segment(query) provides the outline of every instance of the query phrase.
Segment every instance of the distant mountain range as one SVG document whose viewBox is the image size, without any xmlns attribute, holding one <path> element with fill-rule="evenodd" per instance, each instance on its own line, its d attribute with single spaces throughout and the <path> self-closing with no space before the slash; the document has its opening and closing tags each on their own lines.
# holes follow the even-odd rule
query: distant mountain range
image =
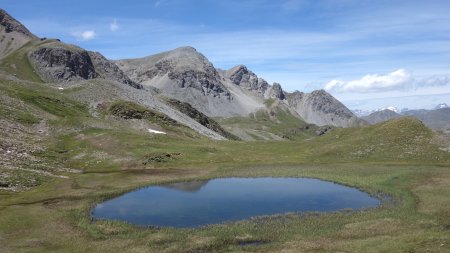
<svg viewBox="0 0 450 253">
<path fill-rule="evenodd" d="M 393 119 L 405 116 L 412 116 L 421 120 L 424 124 L 433 129 L 437 130 L 446 131 L 450 131 L 450 109 L 445 102 L 436 106 L 436 109 L 430 110 L 421 109 L 417 110 L 410 110 L 404 109 L 400 111 L 391 109 L 393 108 L 376 111 L 366 116 L 362 116 L 361 119 L 365 120 L 370 124 L 376 124 Z"/>
</svg>

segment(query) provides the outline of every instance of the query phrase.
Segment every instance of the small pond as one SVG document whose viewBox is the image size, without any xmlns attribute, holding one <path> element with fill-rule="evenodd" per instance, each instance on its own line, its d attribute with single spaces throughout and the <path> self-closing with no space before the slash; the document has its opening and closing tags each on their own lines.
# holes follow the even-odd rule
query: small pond
<svg viewBox="0 0 450 253">
<path fill-rule="evenodd" d="M 380 200 L 360 190 L 329 182 L 316 179 L 304 178 L 219 178 L 206 181 L 194 181 L 147 187 L 126 194 L 99 204 L 93 209 L 92 214 L 95 219 L 106 219 L 119 220 L 142 226 L 181 227 L 194 227 L 231 221 L 243 220 L 256 216 L 279 214 L 294 212 L 316 211 L 325 212 L 347 209 L 362 209 L 380 206 Z"/>
</svg>

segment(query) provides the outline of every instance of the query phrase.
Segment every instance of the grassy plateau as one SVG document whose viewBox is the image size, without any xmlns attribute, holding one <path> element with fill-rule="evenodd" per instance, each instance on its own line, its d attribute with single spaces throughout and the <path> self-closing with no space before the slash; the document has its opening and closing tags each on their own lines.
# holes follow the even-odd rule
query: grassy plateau
<svg viewBox="0 0 450 253">
<path fill-rule="evenodd" d="M 36 82 L 22 82 L 10 81 L 3 78 L 0 82 L 1 151 L 0 182 L 4 187 L 0 189 L 0 252 L 281 252 L 450 252 L 450 154 L 435 143 L 437 133 L 433 132 L 416 119 L 403 118 L 372 126 L 349 129 L 335 129 L 322 136 L 305 138 L 304 133 L 291 132 L 288 139 L 280 141 L 212 141 L 161 115 L 124 101 L 113 101 L 96 116 L 91 116 L 88 106 L 70 99 L 68 93 Z M 379 208 L 359 211 L 345 210 L 332 213 L 295 213 L 264 217 L 191 229 L 140 227 L 116 221 L 100 221 L 91 219 L 90 210 L 97 203 L 143 186 L 196 179 L 231 177 L 309 177 L 323 179 L 358 188 L 377 196 L 389 196 Z M 157 135 L 132 127 L 130 118 L 159 125 L 169 134 Z M 256 120 L 245 122 L 240 119 L 229 119 L 229 124 L 254 124 L 258 120 L 264 120 L 264 115 L 253 115 Z M 274 121 L 268 125 L 275 133 L 286 131 Z M 20 147 L 30 150 L 28 155 L 10 157 L 19 153 Z M 9 185 L 20 185 L 17 191 L 7 190 Z M 277 118 L 289 117 L 281 111 L 277 111 Z"/>
</svg>

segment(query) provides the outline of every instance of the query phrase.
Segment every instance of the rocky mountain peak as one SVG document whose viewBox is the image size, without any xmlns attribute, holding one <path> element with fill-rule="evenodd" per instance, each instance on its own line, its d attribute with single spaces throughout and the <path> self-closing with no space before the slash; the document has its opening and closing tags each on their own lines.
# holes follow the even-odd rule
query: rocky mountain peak
<svg viewBox="0 0 450 253">
<path fill-rule="evenodd" d="M 7 33 L 16 32 L 27 36 L 31 38 L 36 38 L 36 36 L 31 33 L 27 28 L 18 21 L 15 19 L 4 10 L 0 8 L 0 25 L 3 29 L 4 27 L 4 32 Z"/>
<path fill-rule="evenodd" d="M 0 9 L 0 58 L 2 58 L 18 49 L 27 43 L 32 40 L 37 40 L 37 37 L 31 33 L 28 29 L 2 9 Z"/>
<path fill-rule="evenodd" d="M 238 65 L 225 72 L 226 77 L 227 77 L 231 80 L 233 84 L 240 86 L 248 90 L 255 91 L 263 95 L 269 87 L 269 85 L 264 79 L 260 78 L 246 67 L 245 65 Z"/>
<path fill-rule="evenodd" d="M 357 126 L 366 124 L 365 122 L 354 115 L 349 109 L 330 94 L 324 90 L 316 90 L 310 93 L 295 92 L 287 96 L 289 105 L 294 108 L 297 113 L 307 122 L 320 126 L 329 125 L 341 127 L 346 127 Z"/>
<path fill-rule="evenodd" d="M 265 93 L 264 97 L 267 99 L 275 98 L 277 99 L 284 100 L 286 97 L 284 92 L 280 84 L 278 83 L 273 83 L 273 85 L 269 87 Z"/>
</svg>

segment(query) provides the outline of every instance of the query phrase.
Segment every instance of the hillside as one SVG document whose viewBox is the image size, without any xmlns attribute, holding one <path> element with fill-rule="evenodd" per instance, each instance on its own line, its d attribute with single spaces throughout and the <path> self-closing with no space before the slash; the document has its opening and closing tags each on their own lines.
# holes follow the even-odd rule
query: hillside
<svg viewBox="0 0 450 253">
<path fill-rule="evenodd" d="M 6 56 L 21 47 L 27 43 L 32 40 L 36 40 L 38 38 L 32 34 L 29 30 L 18 21 L 11 16 L 4 10 L 0 8 L 0 59 Z"/>
<path fill-rule="evenodd" d="M 363 121 L 359 120 L 352 112 L 328 93 L 324 91 L 317 91 L 310 93 L 303 93 L 297 92 L 291 94 L 283 90 L 281 85 L 277 83 L 270 85 L 264 79 L 259 77 L 244 65 L 238 65 L 226 71 L 217 70 L 207 58 L 192 47 L 183 47 L 144 58 L 120 60 L 115 63 L 134 81 L 148 87 L 154 87 L 160 90 L 164 95 L 190 104 L 198 110 L 211 117 L 220 117 L 224 118 L 237 117 L 248 117 L 250 113 L 255 113 L 265 108 L 266 101 L 274 99 L 296 111 L 295 116 L 308 123 L 321 126 L 328 125 L 340 127 L 347 127 L 363 125 Z"/>
<path fill-rule="evenodd" d="M 433 129 L 443 131 L 448 131 L 450 128 L 450 108 L 440 108 L 442 109 L 428 110 L 412 110 L 404 112 L 403 114 L 416 117 L 417 118 L 424 122 L 427 126 Z"/>
<path fill-rule="evenodd" d="M 374 112 L 369 115 L 361 117 L 361 118 L 371 124 L 375 124 L 379 123 L 393 119 L 403 116 L 391 110 L 387 109 L 379 111 L 375 112 Z"/>
</svg>

